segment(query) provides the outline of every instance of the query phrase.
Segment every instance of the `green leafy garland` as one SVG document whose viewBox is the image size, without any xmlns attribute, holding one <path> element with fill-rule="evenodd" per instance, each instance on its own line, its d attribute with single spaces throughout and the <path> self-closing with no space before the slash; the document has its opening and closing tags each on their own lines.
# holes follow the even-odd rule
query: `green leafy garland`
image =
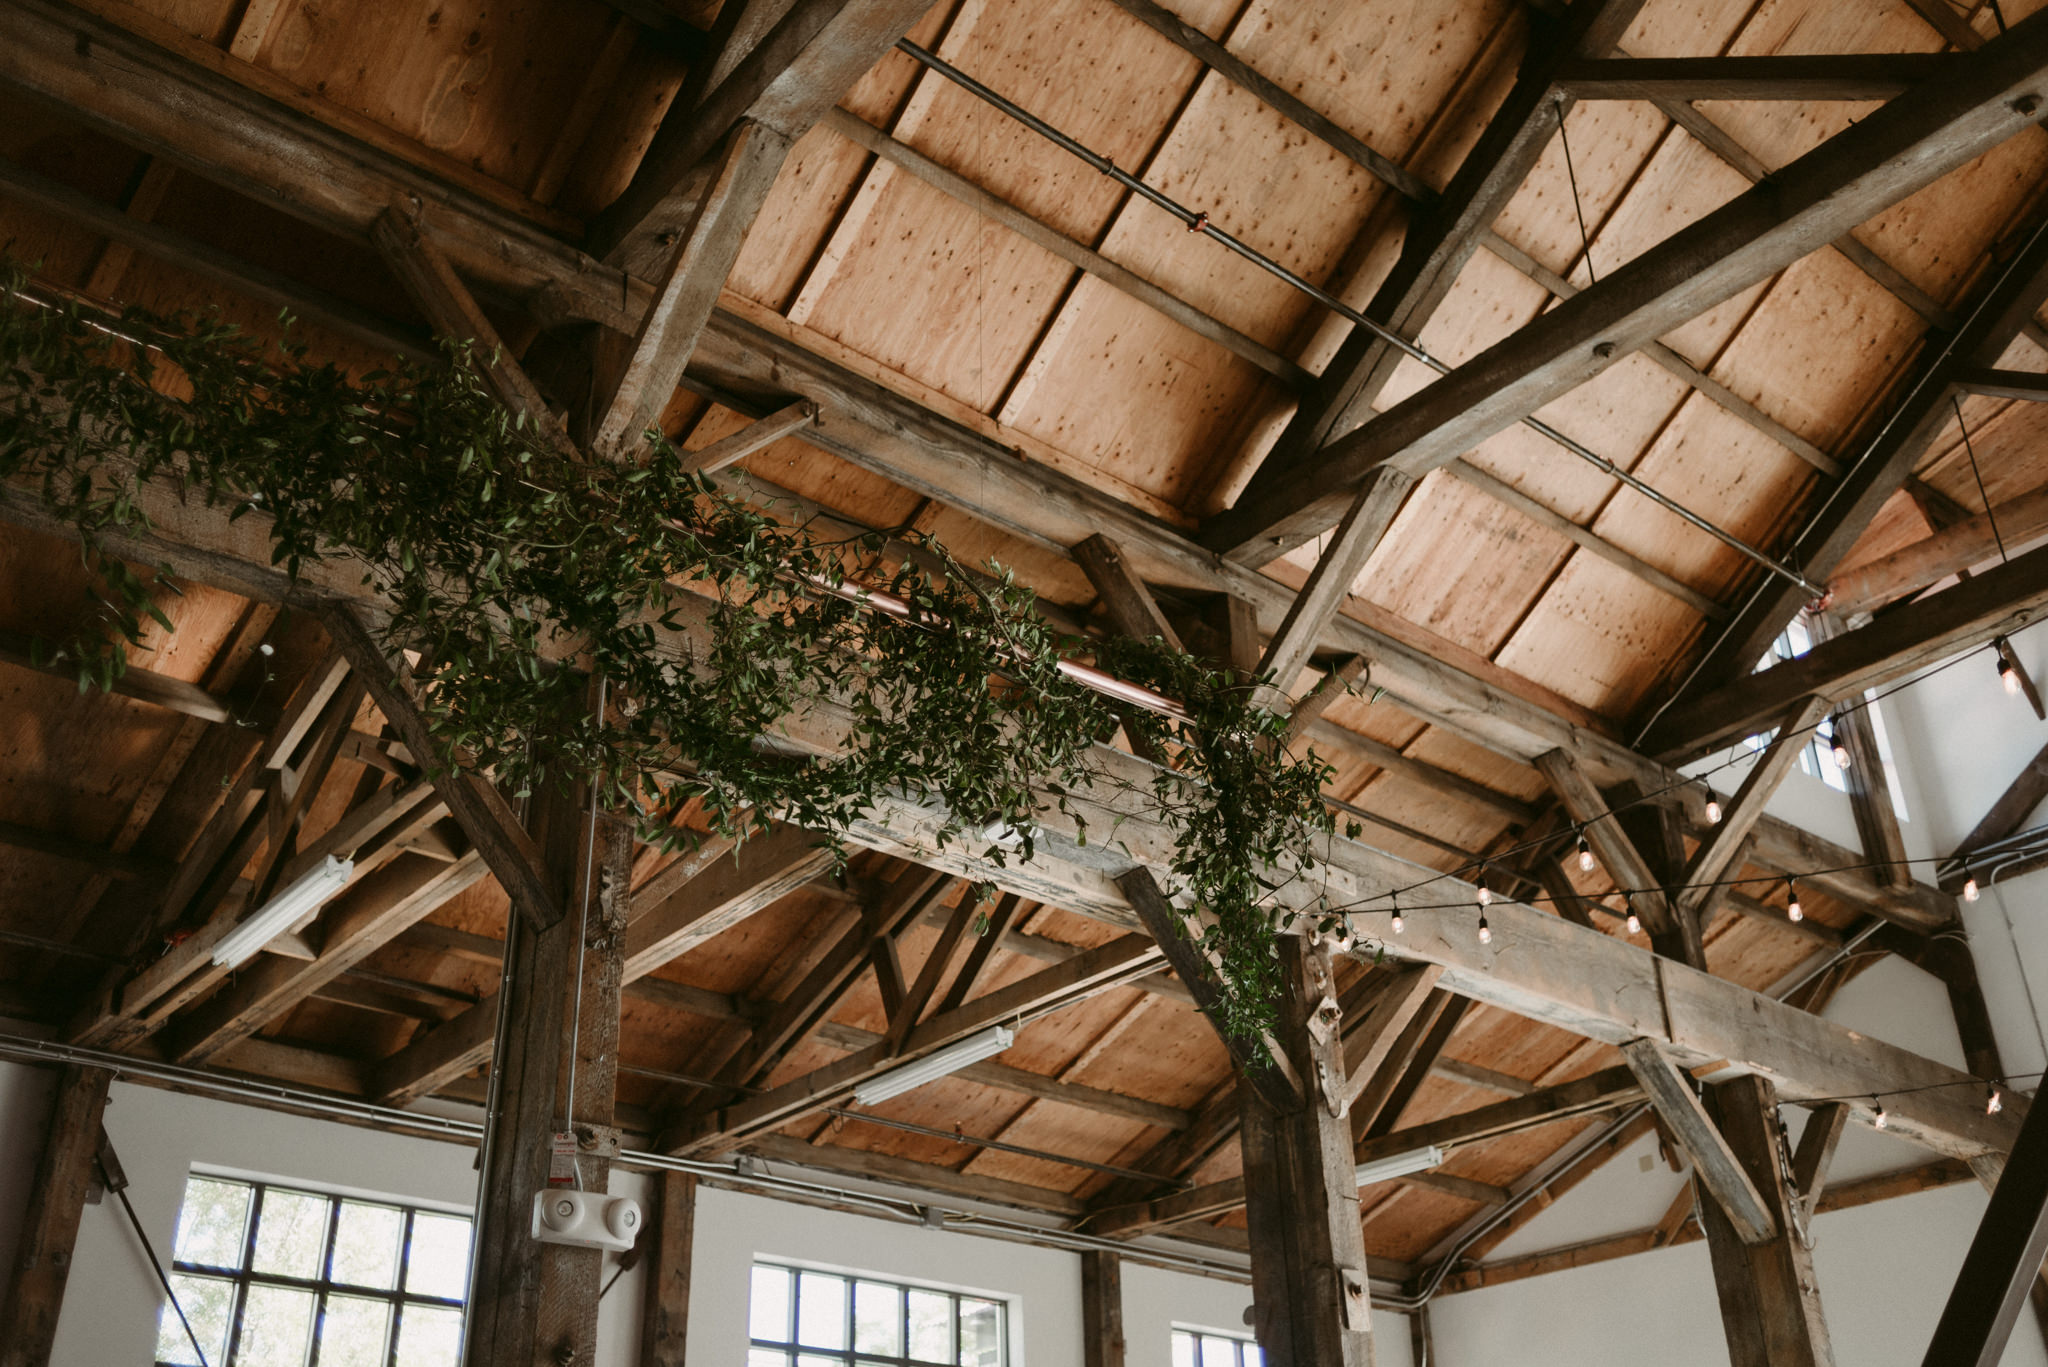
<svg viewBox="0 0 2048 1367">
<path fill-rule="evenodd" d="M 37 486 L 45 508 L 77 529 L 95 585 L 94 617 L 62 647 L 86 683 L 109 687 L 151 618 L 171 629 L 157 595 L 176 590 L 165 570 L 148 578 L 105 547 L 107 537 L 149 528 L 136 493 L 146 481 L 169 481 L 212 505 L 270 516 L 273 561 L 295 578 L 318 560 L 352 560 L 389 609 L 387 642 L 423 652 L 420 687 L 438 740 L 520 791 L 569 777 L 595 784 L 603 801 L 640 811 L 650 837 L 676 839 L 675 809 L 697 799 L 716 830 L 735 835 L 781 820 L 841 834 L 883 793 L 933 794 L 950 814 L 939 841 L 976 840 L 992 862 L 1030 857 L 1039 822 L 1054 805 L 1089 833 L 1069 798 L 1100 780 L 1088 755 L 1121 721 L 1170 760 L 1147 795 L 1176 837 L 1175 873 L 1187 898 L 1210 913 L 1194 936 L 1222 967 L 1222 1025 L 1247 1036 L 1270 1026 L 1277 983 L 1274 887 L 1308 864 L 1334 823 L 1319 795 L 1328 766 L 1279 749 L 1284 719 L 1255 706 L 1239 681 L 1155 640 L 1094 646 L 1053 632 L 1007 570 L 970 573 L 929 539 L 913 538 L 921 554 L 889 559 L 885 537 L 821 540 L 689 472 L 670 443 L 652 439 L 637 468 L 585 462 L 552 447 L 493 398 L 459 347 L 440 365 L 408 365 L 353 378 L 291 343 L 269 350 L 215 317 L 98 316 L 27 297 L 19 269 L 0 275 L 0 480 Z M 1058 671 L 1060 655 L 1095 648 L 1106 666 L 1183 702 L 1191 720 L 1119 715 Z M 786 723 L 829 700 L 853 721 L 842 750 L 825 758 L 773 743 Z M 690 606 L 679 585 L 709 599 L 709 647 L 694 659 L 677 655 L 667 631 Z M 912 605 L 910 621 L 864 610 L 837 588 L 882 588 Z M 603 677 L 616 704 L 595 716 L 583 671 Z"/>
</svg>

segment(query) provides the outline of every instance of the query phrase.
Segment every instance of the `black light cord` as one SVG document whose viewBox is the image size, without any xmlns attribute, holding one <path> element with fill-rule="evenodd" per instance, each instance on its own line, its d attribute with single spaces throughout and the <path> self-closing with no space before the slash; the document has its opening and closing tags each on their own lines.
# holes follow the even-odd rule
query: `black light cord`
<svg viewBox="0 0 2048 1367">
<path fill-rule="evenodd" d="M 1589 233 L 1581 202 L 1565 125 L 1565 111 L 1563 99 L 1559 98 L 1555 103 L 1558 125 L 1558 133 L 1574 207 L 1582 240 L 1582 256 L 1590 283 L 1597 283 L 1597 277 L 1591 257 Z"/>
<path fill-rule="evenodd" d="M 157 1253 L 126 1194 L 125 1182 L 117 1186 L 107 1179 L 108 1175 L 102 1165 L 101 1172 L 103 1182 L 118 1198 L 161 1284 L 170 1304 L 178 1316 L 201 1367 L 208 1367 L 208 1362 Z"/>
<path fill-rule="evenodd" d="M 1995 513 L 1984 484 L 1960 401 L 1960 395 L 1956 394 L 1952 399 L 1964 446 L 1977 488 L 1986 510 L 1985 514 L 1997 546 L 2002 564 L 2009 561 L 2007 550 L 1997 523 Z"/>
</svg>

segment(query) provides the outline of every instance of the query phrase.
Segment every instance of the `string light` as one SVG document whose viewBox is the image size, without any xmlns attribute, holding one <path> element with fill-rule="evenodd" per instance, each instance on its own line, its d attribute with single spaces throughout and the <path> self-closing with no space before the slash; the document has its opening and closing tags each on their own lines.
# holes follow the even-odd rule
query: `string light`
<svg viewBox="0 0 2048 1367">
<path fill-rule="evenodd" d="M 1713 796 L 1711 792 L 1705 805 L 1705 818 L 1710 825 L 1718 825 L 1722 818 L 1722 808 L 1717 798 Z"/>
<path fill-rule="evenodd" d="M 1493 897 L 1486 878 L 1482 872 L 1476 883 L 1476 892 L 1478 905 L 1483 908 L 1491 905 Z"/>
<path fill-rule="evenodd" d="M 1355 937 L 1347 915 L 1339 918 L 1338 923 L 1329 940 L 1338 953 L 1348 953 L 1355 945 Z"/>
<path fill-rule="evenodd" d="M 1582 828 L 1577 836 L 1577 854 L 1579 867 L 1582 872 L 1591 872 L 1595 867 L 1594 855 Z"/>
<path fill-rule="evenodd" d="M 2017 669 L 2012 659 L 2001 645 L 1997 652 L 1997 672 L 2006 693 L 2010 696 L 2017 696 L 2020 691 L 2020 681 Z"/>
<path fill-rule="evenodd" d="M 1839 771 L 1847 771 L 1851 766 L 1851 754 L 1843 739 L 1838 734 L 1832 744 L 1832 756 L 1834 764 Z"/>
<path fill-rule="evenodd" d="M 1392 902 L 1393 894 L 1389 894 L 1392 908 L 1391 931 L 1397 935 L 1402 933 L 1405 927 L 1405 920 L 1400 910 L 1397 902 Z"/>
<path fill-rule="evenodd" d="M 1802 921 L 1804 914 L 1794 879 L 1788 876 L 1786 880 L 1788 899 L 1786 910 L 1788 919 L 1795 923 Z"/>
<path fill-rule="evenodd" d="M 1490 944 L 1492 939 L 1492 933 L 1486 917 L 1483 910 L 1478 921 L 1477 933 L 1479 942 L 1483 944 Z"/>
<path fill-rule="evenodd" d="M 1887 1128 L 1888 1116 L 1878 1097 L 1873 1095 L 1871 1099 L 1874 1107 L 1873 1120 L 1873 1127 L 1880 1130 Z"/>
<path fill-rule="evenodd" d="M 1625 890 L 1623 894 L 1627 912 L 1625 923 L 1628 931 L 1632 934 L 1641 932 L 1641 922 L 1631 895 Z"/>
<path fill-rule="evenodd" d="M 2003 1108 L 2002 1092 L 1996 1084 L 1987 1084 L 1987 1091 L 1985 1107 L 1986 1115 L 1997 1115 Z"/>
<path fill-rule="evenodd" d="M 1964 901 L 1973 903 L 1979 900 L 1980 894 L 1980 888 L 1976 878 L 1972 875 L 1967 877 L 1962 889 L 1962 897 Z"/>
</svg>

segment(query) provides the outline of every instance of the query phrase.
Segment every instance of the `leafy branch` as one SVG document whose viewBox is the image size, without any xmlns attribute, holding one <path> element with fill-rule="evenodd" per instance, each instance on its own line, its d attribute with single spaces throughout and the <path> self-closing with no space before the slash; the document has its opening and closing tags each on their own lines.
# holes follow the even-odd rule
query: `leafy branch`
<svg viewBox="0 0 2048 1367">
<path fill-rule="evenodd" d="M 649 838 L 677 840 L 674 813 L 691 800 L 726 835 L 789 820 L 840 838 L 885 794 L 930 795 L 947 812 L 937 842 L 978 841 L 990 862 L 1031 858 L 1041 822 L 1056 809 L 1090 838 L 1074 796 L 1105 782 L 1089 754 L 1120 722 L 1105 702 L 1059 673 L 1061 656 L 1096 650 L 1104 666 L 1183 702 L 1189 721 L 1151 715 L 1123 722 L 1171 760 L 1142 795 L 1174 834 L 1182 897 L 1208 912 L 1197 935 L 1221 967 L 1224 1028 L 1249 1036 L 1270 1025 L 1277 982 L 1274 890 L 1307 868 L 1333 822 L 1319 795 L 1328 767 L 1280 749 L 1284 719 L 1254 705 L 1240 681 L 1158 641 L 1092 643 L 1056 633 L 1005 567 L 969 571 L 928 538 L 912 538 L 921 554 L 892 558 L 882 535 L 829 540 L 713 485 L 655 433 L 637 466 L 583 463 L 555 450 L 496 402 L 459 346 L 438 363 L 351 376 L 290 341 L 269 349 L 213 317 L 99 316 L 30 298 L 12 267 L 0 279 L 0 480 L 36 488 L 44 508 L 76 529 L 93 587 L 92 611 L 62 648 L 85 682 L 109 688 L 151 622 L 172 629 L 158 596 L 176 589 L 166 569 L 148 577 L 106 547 L 112 538 L 149 530 L 141 487 L 167 481 L 210 505 L 269 516 L 273 563 L 297 580 L 318 562 L 350 562 L 386 607 L 385 641 L 420 652 L 419 685 L 443 761 L 463 753 L 516 793 L 546 782 L 590 782 L 605 803 L 639 812 Z M 785 738 L 827 712 L 849 724 L 831 754 L 802 749 Z M 868 611 L 855 587 L 883 590 L 910 605 L 907 619 Z M 583 683 L 591 673 L 606 678 L 615 705 L 593 716 Z"/>
</svg>

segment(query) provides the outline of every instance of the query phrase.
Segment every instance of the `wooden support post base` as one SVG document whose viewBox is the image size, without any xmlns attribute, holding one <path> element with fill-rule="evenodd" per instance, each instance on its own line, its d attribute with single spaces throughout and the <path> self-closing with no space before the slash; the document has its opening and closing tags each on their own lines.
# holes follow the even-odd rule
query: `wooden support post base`
<svg viewBox="0 0 2048 1367">
<path fill-rule="evenodd" d="M 1344 1114 L 1342 1045 L 1329 957 L 1297 936 L 1285 935 L 1278 941 L 1286 982 L 1277 1035 L 1292 1055 L 1297 1073 L 1310 1083 L 1300 1104 L 1282 1113 L 1255 1087 L 1239 1087 L 1257 1338 L 1267 1361 L 1298 1367 L 1371 1367 L 1373 1356 L 1367 1276 L 1350 1129 Z"/>
</svg>

